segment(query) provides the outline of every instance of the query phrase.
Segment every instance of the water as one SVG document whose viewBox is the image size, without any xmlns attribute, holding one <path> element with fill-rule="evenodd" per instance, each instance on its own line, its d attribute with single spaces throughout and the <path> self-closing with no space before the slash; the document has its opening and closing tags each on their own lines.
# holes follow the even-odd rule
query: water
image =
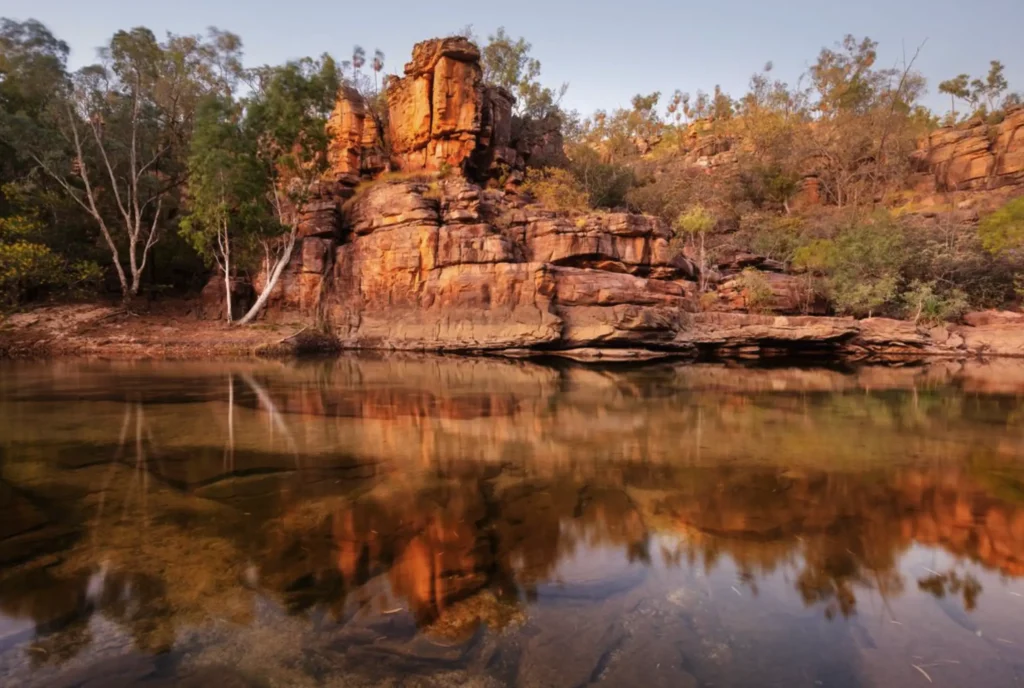
<svg viewBox="0 0 1024 688">
<path fill-rule="evenodd" d="M 1015 686 L 1024 679 L 1024 363 L 956 364 L 837 371 L 671 364 L 606 369 L 485 359 L 374 357 L 303 363 L 56 362 L 0 365 L 0 683 L 5 686 L 357 686 L 361 685 L 676 686 Z"/>
</svg>

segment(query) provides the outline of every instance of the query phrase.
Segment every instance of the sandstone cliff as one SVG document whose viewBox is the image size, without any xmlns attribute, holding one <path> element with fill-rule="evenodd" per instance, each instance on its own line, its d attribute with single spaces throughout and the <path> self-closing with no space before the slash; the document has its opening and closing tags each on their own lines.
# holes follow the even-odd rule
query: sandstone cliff
<svg viewBox="0 0 1024 688">
<path fill-rule="evenodd" d="M 989 124 L 976 117 L 963 125 L 938 129 L 922 140 L 914 158 L 920 172 L 915 179 L 915 187 L 923 191 L 944 192 L 974 190 L 989 190 L 1010 186 L 1024 186 L 1024 108 L 1017 108 L 1006 113 L 1005 119 L 997 124 Z"/>
<path fill-rule="evenodd" d="M 531 159 L 549 164 L 563 161 L 561 122 L 554 116 L 535 122 L 522 122 L 513 117 L 514 98 L 506 89 L 484 82 L 478 47 L 463 37 L 426 40 L 414 46 L 411 61 L 405 65 L 403 77 L 391 76 L 386 83 L 387 112 L 378 116 L 353 88 L 342 89 L 329 125 L 331 140 L 331 180 L 352 183 L 360 176 L 369 177 L 387 169 L 404 172 L 458 170 L 479 181 L 497 170 L 522 170 Z"/>
<path fill-rule="evenodd" d="M 807 308 L 798 277 L 766 271 L 776 314 L 753 314 L 720 310 L 741 307 L 746 298 L 740 280 L 726 279 L 718 286 L 719 311 L 705 312 L 697 297 L 696 266 L 670 246 L 671 232 L 656 218 L 626 213 L 594 213 L 571 216 L 526 203 L 516 192 L 483 188 L 458 176 L 432 181 L 379 181 L 362 190 L 349 204 L 343 234 L 306 236 L 275 298 L 275 309 L 318 314 L 344 347 L 465 351 L 541 350 L 586 357 L 636 356 L 638 351 L 744 357 L 775 355 L 917 356 L 924 355 L 1024 355 L 1024 316 L 994 314 L 972 317 L 967 325 L 924 328 L 906 321 L 797 315 Z M 726 275 L 750 264 L 773 268 L 751 255 L 718 267 Z"/>
<path fill-rule="evenodd" d="M 490 349 L 667 343 L 673 339 L 681 314 L 691 307 L 692 266 L 669 251 L 670 232 L 653 218 L 622 213 L 593 214 L 573 219 L 527 205 L 501 191 L 485 190 L 456 176 L 433 184 L 412 182 L 378 183 L 355 200 L 351 212 L 351 240 L 337 248 L 326 299 L 328 320 L 343 342 L 353 346 L 381 346 L 388 348 Z"/>
<path fill-rule="evenodd" d="M 295 311 L 319 317 L 346 347 L 449 350 L 558 350 L 590 355 L 595 351 L 702 352 L 743 357 L 798 351 L 863 355 L 994 353 L 1024 355 L 1024 336 L 1005 324 L 921 330 L 911 323 L 879 319 L 817 318 L 828 306 L 812 294 L 801 277 L 785 273 L 785 266 L 745 253 L 712 267 L 713 297 L 697 298 L 697 266 L 670 243 L 673 232 L 656 218 L 620 212 L 559 213 L 531 204 L 511 186 L 494 184 L 496 172 L 522 169 L 530 158 L 552 160 L 563 154 L 556 121 L 514 127 L 511 94 L 483 82 L 479 49 L 464 38 L 444 38 L 417 43 L 403 76 L 389 78 L 386 121 L 353 89 L 342 90 L 329 124 L 331 170 L 302 214 L 301 245 L 271 301 L 270 312 Z M 929 173 L 934 193 L 962 188 L 981 189 L 1024 183 L 1024 110 L 1017 110 L 993 128 L 975 124 L 934 133 L 918 152 L 918 164 Z M 728 139 L 694 136 L 689 163 L 726 175 L 737 159 Z M 753 265 L 763 281 L 759 316 L 740 312 L 752 308 L 750 289 L 738 275 Z M 401 174 L 367 181 L 386 169 Z M 801 195 L 813 203 L 813 183 Z"/>
</svg>

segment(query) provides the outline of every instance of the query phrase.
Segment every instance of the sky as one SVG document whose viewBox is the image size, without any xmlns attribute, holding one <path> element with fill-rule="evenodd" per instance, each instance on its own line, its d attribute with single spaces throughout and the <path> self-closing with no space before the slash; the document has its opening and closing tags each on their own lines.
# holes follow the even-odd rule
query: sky
<svg viewBox="0 0 1024 688">
<path fill-rule="evenodd" d="M 452 33 L 469 24 L 480 38 L 500 27 L 533 43 L 532 54 L 542 62 L 542 81 L 549 85 L 570 84 L 562 106 L 588 114 L 599 108 L 608 110 L 627 105 L 635 93 L 663 92 L 663 104 L 674 89 L 711 91 L 716 83 L 735 97 L 745 92 L 750 75 L 772 60 L 775 77 L 794 84 L 824 46 L 831 46 L 848 33 L 878 41 L 880 65 L 895 65 L 924 44 L 915 66 L 928 78 L 929 90 L 924 103 L 941 112 L 948 110 L 948 98 L 936 92 L 938 82 L 962 72 L 984 77 L 991 59 L 1002 60 L 1011 90 L 1024 91 L 1024 0 L 707 0 L 691 1 L 617 0 L 475 0 L 360 0 L 162 0 L 2 0 L 0 15 L 20 20 L 37 18 L 72 47 L 71 67 L 79 67 L 95 60 L 95 50 L 119 29 L 145 25 L 157 33 L 200 33 L 212 25 L 241 35 L 248 65 L 280 63 L 288 59 L 327 52 L 346 60 L 355 44 L 385 52 L 385 72 L 399 74 L 415 42 Z"/>
</svg>

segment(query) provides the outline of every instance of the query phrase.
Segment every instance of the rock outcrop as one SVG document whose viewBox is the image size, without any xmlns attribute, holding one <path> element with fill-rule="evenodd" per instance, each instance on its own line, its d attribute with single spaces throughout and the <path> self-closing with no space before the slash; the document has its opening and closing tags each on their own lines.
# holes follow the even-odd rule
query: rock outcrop
<svg viewBox="0 0 1024 688">
<path fill-rule="evenodd" d="M 479 49 L 466 38 L 452 37 L 425 41 L 414 46 L 412 60 L 405 65 L 404 77 L 391 77 L 387 84 L 392 168 L 405 171 L 436 170 L 469 166 L 485 170 L 497 162 L 515 163 L 515 151 L 511 148 L 512 96 L 502 88 L 483 84 Z"/>
<path fill-rule="evenodd" d="M 670 231 L 656 218 L 625 213 L 595 213 L 572 216 L 525 204 L 516 193 L 482 188 L 458 176 L 432 182 L 379 181 L 351 201 L 345 241 L 316 236 L 303 238 L 301 252 L 284 280 L 279 299 L 320 313 L 343 347 L 467 351 L 535 350 L 590 357 L 621 357 L 628 351 L 735 357 L 754 357 L 814 354 L 860 358 L 909 356 L 1024 355 L 1024 330 L 1014 317 L 1005 314 L 971 315 L 967 325 L 932 327 L 883 318 L 862 320 L 801 314 L 810 310 L 798 277 L 762 271 L 770 292 L 765 314 L 736 312 L 749 296 L 737 278 L 721 283 L 715 305 L 698 299 L 695 265 L 669 247 Z M 748 258 L 739 257 L 719 268 L 733 271 L 747 264 Z"/>
<path fill-rule="evenodd" d="M 390 76 L 385 84 L 387 104 L 386 125 L 354 88 L 342 88 L 327 128 L 331 139 L 329 180 L 353 187 L 360 177 L 369 178 L 387 170 L 410 173 L 458 170 L 477 180 L 523 170 L 527 162 L 541 166 L 564 164 L 567 160 L 563 147 L 560 118 L 553 114 L 536 121 L 513 117 L 514 97 L 506 89 L 484 82 L 478 47 L 463 37 L 425 40 L 414 47 L 411 61 L 405 65 L 404 76 Z"/>
<path fill-rule="evenodd" d="M 458 177 L 431 183 L 380 182 L 352 201 L 351 241 L 336 248 L 326 308 L 327 317 L 343 343 L 355 347 L 470 349 L 558 348 L 595 345 L 620 346 L 672 342 L 682 313 L 692 309 L 692 265 L 668 251 L 669 231 L 655 218 L 625 214 L 595 214 L 572 219 L 507 199 L 503 192 L 483 189 Z"/>
<path fill-rule="evenodd" d="M 1009 186 L 1024 186 L 1024 107 L 1008 111 L 1003 121 L 997 124 L 990 124 L 977 117 L 962 125 L 938 129 L 922 140 L 914 158 L 920 171 L 915 180 L 915 188 L 919 190 L 942 192 L 973 190 L 988 190 Z"/>
<path fill-rule="evenodd" d="M 382 127 L 360 94 L 354 88 L 347 86 L 340 91 L 333 111 L 327 125 L 327 132 L 330 139 L 328 154 L 330 169 L 329 176 L 335 181 L 357 179 L 362 176 L 372 176 L 386 169 L 387 165 Z"/>
<path fill-rule="evenodd" d="M 328 125 L 330 170 L 301 214 L 300 242 L 268 308 L 317 315 L 346 347 L 478 351 L 539 350 L 568 352 L 681 352 L 748 357 L 797 352 L 870 356 L 993 354 L 1024 355 L 1024 327 L 1003 322 L 930 329 L 894 320 L 811 317 L 828 313 L 828 304 L 812 291 L 803 277 L 786 273 L 786 266 L 746 252 L 710 267 L 714 292 L 698 298 L 694 258 L 670 246 L 672 232 L 656 218 L 626 213 L 568 214 L 530 205 L 513 189 L 493 188 L 496 176 L 521 169 L 528 160 L 558 163 L 564 156 L 557 120 L 526 123 L 512 117 L 514 100 L 507 91 L 484 83 L 479 48 L 463 37 L 450 37 L 417 43 L 402 76 L 387 80 L 387 128 L 355 89 L 343 88 Z M 918 152 L 919 164 L 932 173 L 933 190 L 978 189 L 1024 183 L 1024 108 L 994 126 L 978 124 L 935 132 Z M 685 162 L 724 175 L 735 167 L 737 153 L 730 139 L 704 135 L 699 122 L 690 128 Z M 807 178 L 801 195 L 814 204 L 818 188 Z M 370 181 L 385 169 L 405 174 Z"/>
</svg>

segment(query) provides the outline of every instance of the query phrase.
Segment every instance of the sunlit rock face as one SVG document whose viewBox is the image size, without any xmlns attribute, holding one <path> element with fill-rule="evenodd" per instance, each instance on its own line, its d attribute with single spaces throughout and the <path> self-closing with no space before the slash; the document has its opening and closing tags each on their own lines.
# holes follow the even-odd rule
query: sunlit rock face
<svg viewBox="0 0 1024 688">
<path fill-rule="evenodd" d="M 692 308 L 691 263 L 672 255 L 667 244 L 671 233 L 655 218 L 622 214 L 593 214 L 573 219 L 510 201 L 502 191 L 485 190 L 458 177 L 431 183 L 405 182 L 375 184 L 351 203 L 351 241 L 337 249 L 329 292 L 329 320 L 341 340 L 348 345 L 398 348 L 493 349 L 639 344 L 670 341 L 677 333 L 680 314 Z"/>
<path fill-rule="evenodd" d="M 392 77 L 388 82 L 388 119 L 392 169 L 410 172 L 469 168 L 477 172 L 484 172 L 500 162 L 512 166 L 516 161 L 516 151 L 511 147 L 512 97 L 504 89 L 483 84 L 479 48 L 465 38 L 453 37 L 420 42 L 414 47 L 411 61 L 406 64 L 403 77 Z"/>
<path fill-rule="evenodd" d="M 327 123 L 329 179 L 351 183 L 360 176 L 377 174 L 386 168 L 384 137 L 380 124 L 359 92 L 349 86 L 345 86 L 340 91 L 333 111 Z"/>
<path fill-rule="evenodd" d="M 942 192 L 996 189 L 1009 186 L 1020 187 L 1024 184 L 1024 106 L 1007 111 L 1004 119 L 996 124 L 988 124 L 978 117 L 958 126 L 941 128 L 933 132 L 922 140 L 914 157 L 920 171 L 915 181 L 918 191 Z"/>
<path fill-rule="evenodd" d="M 655 218 L 622 212 L 568 213 L 531 205 L 514 188 L 526 165 L 556 165 L 566 161 L 556 118 L 531 121 L 513 118 L 514 98 L 503 89 L 484 83 L 479 48 L 463 37 L 449 37 L 418 42 L 402 76 L 388 79 L 385 114 L 352 88 L 342 88 L 328 124 L 328 170 L 299 214 L 299 245 L 268 302 L 268 318 L 305 317 L 328 326 L 340 346 L 361 348 L 487 351 L 526 349 L 571 351 L 576 357 L 648 357 L 665 353 L 747 358 L 815 354 L 860 358 L 971 354 L 1024 355 L 1024 331 L 998 324 L 928 328 L 877 319 L 828 318 L 829 303 L 782 263 L 740 251 L 700 271 L 666 225 Z M 923 143 L 915 158 L 922 172 L 917 181 L 935 193 L 1017 187 L 1021 182 L 1020 147 L 1024 110 L 1014 110 L 995 128 L 973 125 L 938 131 Z M 695 135 L 702 125 L 693 125 L 686 160 L 715 174 L 729 174 L 737 155 L 728 139 Z M 223 310 L 216 283 L 211 281 L 203 311 L 207 318 Z M 746 267 L 758 268 L 758 283 L 752 286 L 742 274 Z M 265 274 L 253 278 L 257 291 L 265 285 Z M 812 196 L 813 178 L 808 177 L 804 196 Z M 713 286 L 700 295 L 698 280 Z"/>
</svg>

